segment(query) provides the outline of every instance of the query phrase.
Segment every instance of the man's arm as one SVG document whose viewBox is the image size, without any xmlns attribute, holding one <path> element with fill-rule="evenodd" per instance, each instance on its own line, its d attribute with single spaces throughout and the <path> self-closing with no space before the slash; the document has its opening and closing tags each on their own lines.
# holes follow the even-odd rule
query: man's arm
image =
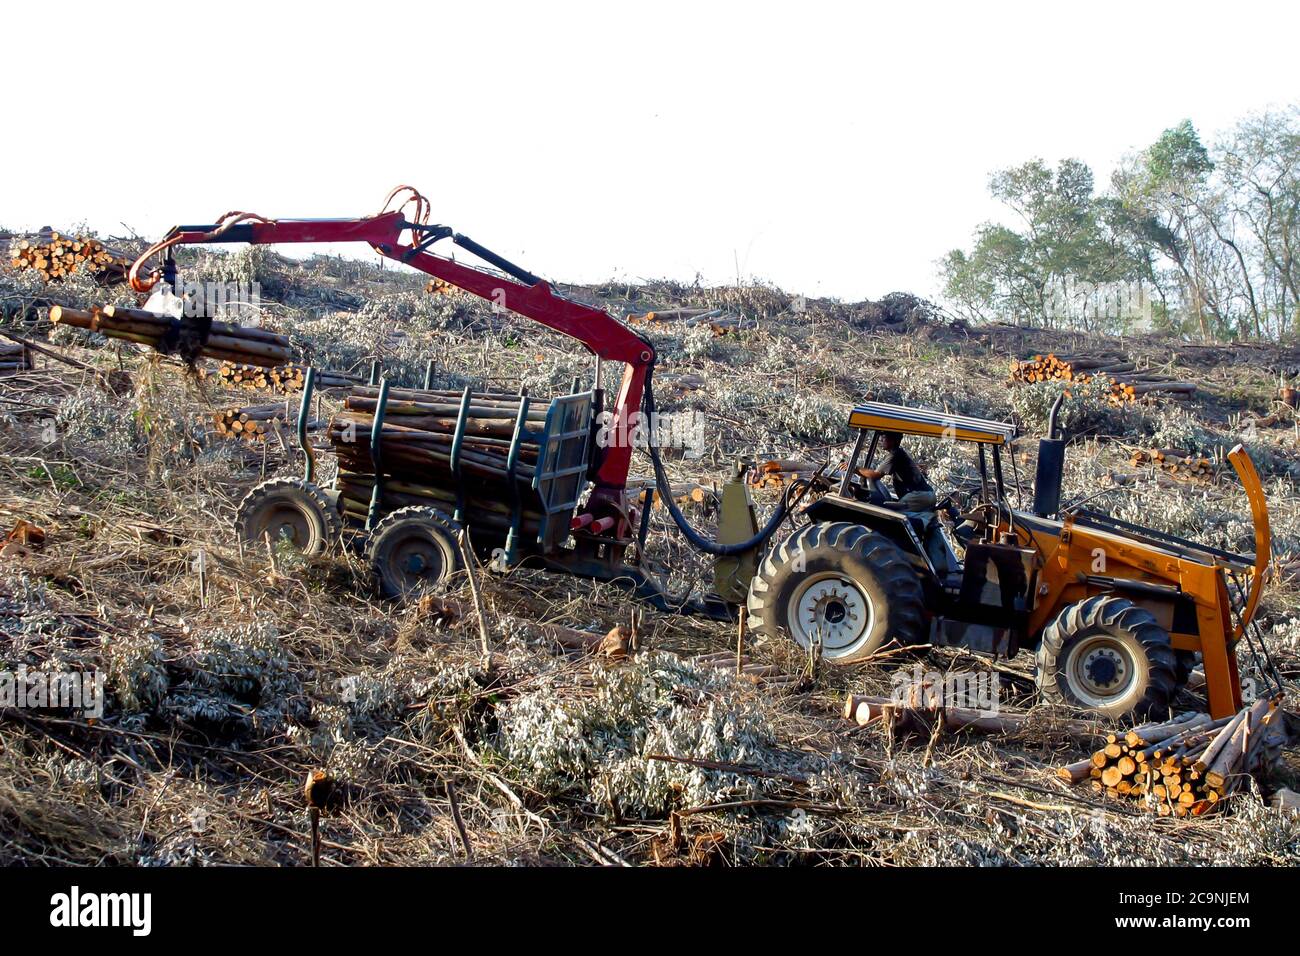
<svg viewBox="0 0 1300 956">
<path fill-rule="evenodd" d="M 881 467 L 877 469 L 869 468 L 861 468 L 857 469 L 857 473 L 862 477 L 869 480 L 880 480 L 892 474 L 894 465 L 894 454 L 890 453 L 881 461 Z"/>
</svg>

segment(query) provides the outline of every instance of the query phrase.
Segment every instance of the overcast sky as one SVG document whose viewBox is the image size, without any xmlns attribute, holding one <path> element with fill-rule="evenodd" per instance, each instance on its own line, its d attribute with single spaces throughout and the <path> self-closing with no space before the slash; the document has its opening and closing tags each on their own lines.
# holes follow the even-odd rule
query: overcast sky
<svg viewBox="0 0 1300 956">
<path fill-rule="evenodd" d="M 396 183 L 414 184 L 433 200 L 434 217 L 547 277 L 565 281 L 663 277 L 724 282 L 751 275 L 803 294 L 855 299 L 896 290 L 936 293 L 935 260 L 1000 210 L 986 197 L 989 172 L 1034 157 L 1083 159 L 1103 183 L 1115 161 L 1186 117 L 1209 137 L 1248 111 L 1300 101 L 1300 74 L 1292 55 L 1300 8 L 1278 3 L 887 3 L 878 8 L 847 3 L 536 3 L 440 2 L 155 4 L 62 2 L 7 4 L 0 49 L 13 92 L 6 103 L 0 224 L 11 229 L 85 224 L 120 235 L 124 224 L 151 238 L 177 222 L 206 222 L 233 208 L 276 217 L 368 215 Z"/>
</svg>

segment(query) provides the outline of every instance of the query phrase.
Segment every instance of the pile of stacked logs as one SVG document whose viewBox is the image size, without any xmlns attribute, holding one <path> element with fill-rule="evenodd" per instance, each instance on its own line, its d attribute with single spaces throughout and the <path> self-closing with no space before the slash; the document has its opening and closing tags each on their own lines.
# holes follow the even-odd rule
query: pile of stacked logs
<svg viewBox="0 0 1300 956">
<path fill-rule="evenodd" d="M 639 314 L 630 314 L 626 317 L 629 324 L 644 325 L 674 323 L 683 328 L 707 325 L 715 336 L 721 336 L 739 329 L 752 326 L 753 322 L 748 322 L 735 315 L 729 314 L 723 309 L 715 309 L 677 307 L 668 309 L 651 311 Z"/>
<path fill-rule="evenodd" d="M 810 478 L 816 473 L 818 466 L 811 463 L 797 460 L 777 459 L 759 463 L 753 470 L 750 480 L 751 488 L 781 490 L 798 478 Z"/>
<path fill-rule="evenodd" d="M 222 409 L 215 412 L 213 418 L 217 435 L 223 438 L 240 439 L 250 442 L 264 441 L 268 433 L 296 418 L 296 413 L 287 408 L 284 402 L 270 404 Z"/>
<path fill-rule="evenodd" d="M 457 500 L 451 454 L 463 393 L 451 390 L 393 389 L 389 391 L 379 438 L 379 453 L 382 478 L 380 503 L 384 512 L 415 505 L 432 506 L 451 513 Z M 513 497 L 507 478 L 508 457 L 522 398 L 506 392 L 472 392 L 470 397 L 460 457 L 461 485 L 464 489 L 465 519 L 471 525 L 503 532 L 509 528 Z M 366 518 L 375 482 L 371 437 L 380 389 L 372 386 L 355 386 L 344 400 L 344 410 L 329 422 L 327 433 L 339 461 L 340 506 L 346 515 L 362 520 Z M 537 534 L 541 506 L 531 486 L 549 402 L 535 398 L 528 405 L 514 479 L 523 507 L 524 533 Z"/>
<path fill-rule="evenodd" d="M 110 338 L 135 342 L 163 352 L 173 352 L 193 346 L 194 357 L 203 357 L 239 363 L 269 367 L 283 366 L 290 363 L 293 351 L 289 339 L 285 336 L 259 328 L 244 327 L 228 322 L 212 320 L 207 340 L 186 345 L 182 334 L 179 347 L 172 343 L 178 321 L 168 316 L 137 309 L 111 305 L 84 310 L 54 305 L 48 310 L 51 323 L 66 325 L 100 333 Z"/>
<path fill-rule="evenodd" d="M 9 250 L 11 267 L 16 271 L 31 269 L 37 272 L 46 281 L 60 280 L 81 269 L 98 277 L 102 280 L 121 281 L 131 263 L 130 257 L 105 247 L 99 240 L 89 236 L 68 236 L 55 232 L 43 232 L 32 237 L 12 239 Z"/>
<path fill-rule="evenodd" d="M 1154 467 L 1180 478 L 1211 480 L 1215 474 L 1215 466 L 1212 459 L 1176 449 L 1135 449 L 1130 458 L 1130 465 L 1137 467 Z"/>
<path fill-rule="evenodd" d="M 1028 383 L 1057 380 L 1086 383 L 1098 376 L 1104 376 L 1110 384 L 1110 399 L 1113 404 L 1132 402 L 1147 397 L 1173 398 L 1182 399 L 1196 391 L 1196 383 L 1178 381 L 1168 376 L 1137 369 L 1136 364 L 1120 353 L 1060 355 L 1050 353 L 1022 361 L 1013 361 L 1010 376 L 1011 382 Z"/>
<path fill-rule="evenodd" d="M 288 394 L 301 391 L 304 386 L 307 367 L 298 363 L 281 366 L 263 366 L 222 361 L 214 374 L 219 384 L 228 388 L 279 394 Z M 315 382 L 317 388 L 335 388 L 350 387 L 360 382 L 360 377 L 345 373 L 329 371 L 318 371 Z"/>
<path fill-rule="evenodd" d="M 31 351 L 22 345 L 17 343 L 0 342 L 0 373 L 14 373 L 29 370 L 33 367 Z"/>
<path fill-rule="evenodd" d="M 1282 712 L 1273 700 L 1263 698 L 1232 716 L 1214 720 L 1203 714 L 1185 713 L 1171 720 L 1140 725 L 1124 734 L 1108 734 L 1105 745 L 1089 758 L 1060 768 L 1057 776 L 1073 785 L 1088 780 L 1093 789 L 1110 797 L 1138 799 L 1162 816 L 1200 816 L 1215 809 L 1250 776 L 1260 773 L 1277 760 L 1283 745 Z"/>
</svg>

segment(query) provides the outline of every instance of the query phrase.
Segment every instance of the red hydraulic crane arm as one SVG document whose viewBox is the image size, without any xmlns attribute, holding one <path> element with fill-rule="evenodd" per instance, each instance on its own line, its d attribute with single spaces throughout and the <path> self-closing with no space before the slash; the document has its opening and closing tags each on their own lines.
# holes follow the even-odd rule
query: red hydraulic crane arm
<svg viewBox="0 0 1300 956">
<path fill-rule="evenodd" d="M 649 343 L 604 311 L 555 294 L 550 285 L 446 227 L 409 222 L 400 210 L 359 219 L 293 219 L 271 220 L 243 212 L 230 212 L 214 225 L 177 226 L 133 263 L 129 275 L 132 288 L 141 294 L 149 291 L 167 272 L 140 276 L 146 262 L 176 245 L 239 242 L 259 244 L 365 242 L 383 256 L 408 265 L 581 342 L 602 360 L 623 361 L 625 369 L 606 434 L 624 436 L 632 434 L 655 353 Z M 596 485 L 607 492 L 621 492 L 626 486 L 632 451 L 631 441 L 615 440 L 606 450 L 596 475 Z M 511 279 L 430 254 L 427 247 L 445 237 L 515 276 Z M 403 234 L 409 234 L 410 241 L 402 242 Z"/>
</svg>

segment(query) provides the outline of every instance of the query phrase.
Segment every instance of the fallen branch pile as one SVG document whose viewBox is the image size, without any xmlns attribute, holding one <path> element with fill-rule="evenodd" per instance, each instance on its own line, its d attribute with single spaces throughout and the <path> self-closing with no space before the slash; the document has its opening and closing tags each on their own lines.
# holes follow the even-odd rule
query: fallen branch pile
<svg viewBox="0 0 1300 956">
<path fill-rule="evenodd" d="M 45 281 L 61 280 L 80 269 L 95 275 L 103 282 L 122 281 L 130 264 L 130 257 L 107 248 L 98 240 L 89 236 L 65 236 L 55 231 L 12 240 L 9 249 L 11 267 L 16 271 L 31 269 L 39 273 Z"/>
<path fill-rule="evenodd" d="M 641 314 L 631 314 L 626 318 L 630 325 L 675 323 L 684 329 L 706 324 L 717 337 L 742 328 L 752 327 L 754 323 L 737 316 L 729 314 L 724 309 L 684 308 L 673 308 L 663 310 L 651 311 Z"/>
<path fill-rule="evenodd" d="M 1107 743 L 1089 758 L 1060 768 L 1057 776 L 1073 785 L 1089 779 L 1093 789 L 1111 796 L 1139 799 L 1162 816 L 1200 816 L 1214 809 L 1251 775 L 1259 774 L 1276 760 L 1284 741 L 1280 708 L 1270 699 L 1261 699 L 1233 716 L 1211 721 L 1208 715 L 1189 712 L 1169 721 L 1144 724 L 1124 734 L 1107 734 Z"/>
<path fill-rule="evenodd" d="M 446 510 L 457 500 L 450 455 L 463 393 L 447 390 L 390 389 L 378 446 L 382 471 L 381 502 L 384 511 L 415 505 L 436 506 Z M 468 523 L 503 531 L 508 528 L 513 494 L 507 482 L 508 455 L 521 402 L 519 395 L 496 392 L 477 392 L 471 394 L 460 458 Z M 340 505 L 346 515 L 365 519 L 376 480 L 370 444 L 379 391 L 378 387 L 355 386 L 345 400 L 345 410 L 328 423 L 328 437 L 339 459 Z M 536 534 L 540 518 L 540 503 L 531 486 L 548 405 L 546 400 L 535 400 L 527 407 L 514 481 L 523 503 L 523 530 Z"/>
<path fill-rule="evenodd" d="M 206 341 L 187 341 L 188 335 L 182 323 L 170 317 L 142 310 L 110 305 L 85 311 L 56 305 L 49 309 L 49 321 L 104 334 L 108 337 L 138 343 L 168 354 L 181 354 L 191 358 L 203 357 L 268 367 L 283 366 L 291 362 L 292 347 L 288 337 L 259 328 L 245 327 L 222 321 L 212 320 Z"/>
<path fill-rule="evenodd" d="M 724 651 L 697 655 L 689 658 L 690 662 L 699 666 L 733 673 L 736 678 L 753 684 L 767 690 L 792 689 L 797 687 L 804 681 L 801 677 L 783 672 L 780 668 L 772 665 L 754 663 L 746 656 L 741 656 L 738 661 L 735 651 Z"/>
<path fill-rule="evenodd" d="M 1012 382 L 1027 383 L 1056 380 L 1086 383 L 1098 376 L 1103 376 L 1110 382 L 1112 403 L 1117 404 L 1134 401 L 1145 396 L 1182 399 L 1196 391 L 1196 383 L 1177 381 L 1168 376 L 1137 369 L 1135 363 L 1119 353 L 1092 355 L 1049 355 L 1035 355 L 1032 359 L 1012 362 L 1010 377 Z"/>
<path fill-rule="evenodd" d="M 1137 467 L 1153 466 L 1177 477 L 1200 479 L 1212 479 L 1215 473 L 1215 465 L 1211 459 L 1188 452 L 1174 449 L 1135 449 L 1130 458 L 1130 465 Z"/>
<path fill-rule="evenodd" d="M 33 366 L 31 351 L 21 344 L 0 342 L 0 372 L 14 372 L 30 370 Z"/>
<path fill-rule="evenodd" d="M 221 386 L 253 391 L 287 394 L 301 391 L 304 386 L 307 366 L 296 364 L 280 366 L 263 366 L 222 361 L 215 374 Z M 316 387 L 323 388 L 351 387 L 360 383 L 360 377 L 346 373 L 318 370 L 316 377 Z"/>
</svg>

